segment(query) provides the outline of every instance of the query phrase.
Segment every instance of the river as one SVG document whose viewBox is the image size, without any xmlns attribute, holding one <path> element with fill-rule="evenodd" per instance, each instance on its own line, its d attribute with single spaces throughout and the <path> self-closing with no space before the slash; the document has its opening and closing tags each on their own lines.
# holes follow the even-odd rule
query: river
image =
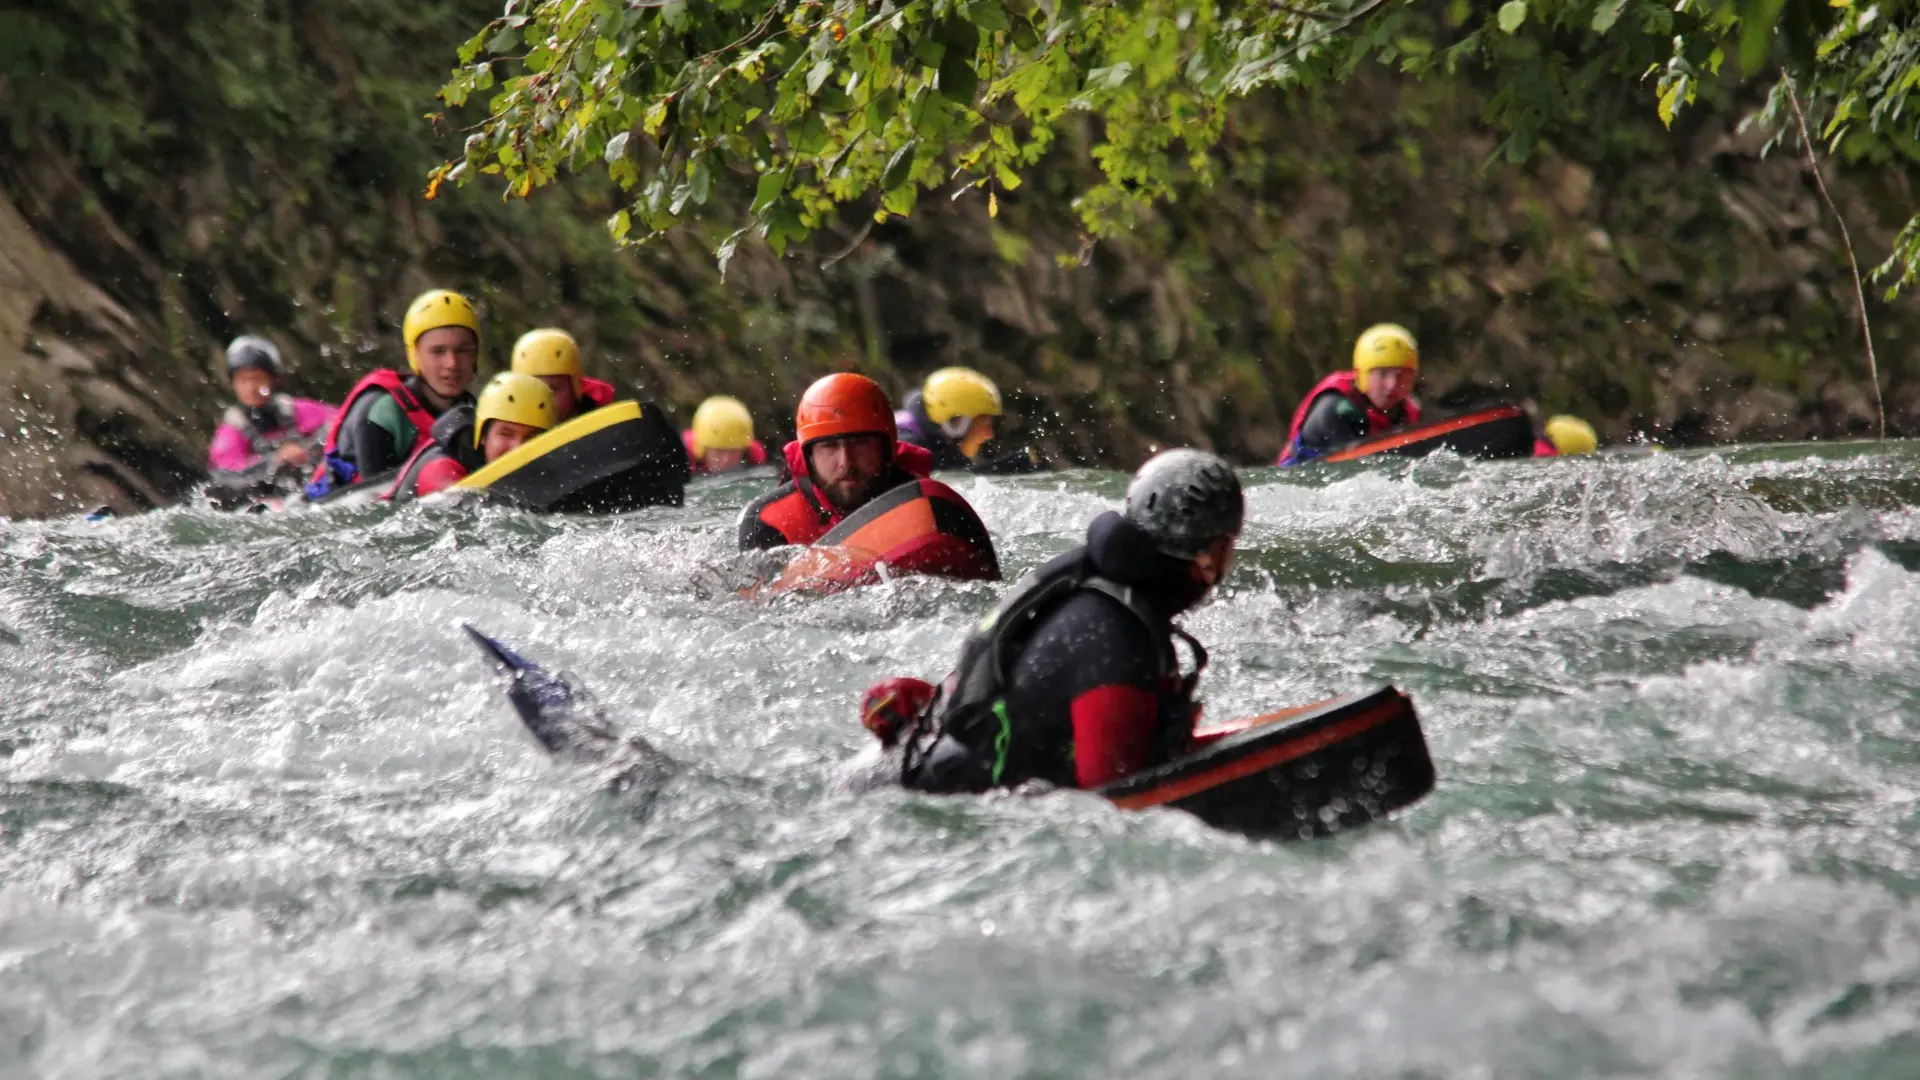
<svg viewBox="0 0 1920 1080">
<path fill-rule="evenodd" d="M 594 521 L 432 507 L 250 517 L 183 508 L 102 523 L 0 521 L 0 1077 L 1527 1077 L 1920 1076 L 1920 918 L 1915 809 L 1920 795 L 1920 446 L 1775 446 L 1493 465 L 1442 459 L 1306 471 L 1248 470 L 1250 521 L 1229 589 L 1185 620 L 1214 656 L 1203 690 L 1220 720 L 1391 681 L 1417 702 L 1440 775 L 1437 792 L 1395 819 L 1324 841 L 1278 845 L 1219 833 L 1176 811 L 1123 813 L 1090 796 L 959 798 L 835 794 L 832 770 L 868 740 L 853 714 L 860 689 L 886 674 L 943 674 L 963 631 L 1005 587 L 906 579 L 847 595 L 752 604 L 710 587 L 753 481 L 695 487 L 686 507 Z M 603 703 L 680 764 L 645 815 L 542 757 L 457 624 L 473 622 L 591 685 Z M 1064 548 L 1125 487 L 1120 475 L 1084 471 L 1035 479 L 959 479 L 1017 572 Z"/>
</svg>

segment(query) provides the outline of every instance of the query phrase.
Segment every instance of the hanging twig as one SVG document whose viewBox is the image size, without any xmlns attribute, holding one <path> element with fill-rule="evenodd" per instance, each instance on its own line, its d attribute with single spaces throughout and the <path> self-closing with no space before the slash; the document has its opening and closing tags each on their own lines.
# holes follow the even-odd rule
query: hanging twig
<svg viewBox="0 0 1920 1080">
<path fill-rule="evenodd" d="M 1886 424 L 1874 348 L 1861 273 L 1847 226 L 1827 188 L 1792 76 L 1785 76 L 1784 82 L 1796 119 L 1809 165 L 1813 172 L 1819 194 L 1838 225 L 1851 269 L 1873 388 L 1880 441 L 1886 440 Z"/>
<path fill-rule="evenodd" d="M 870 232 L 874 223 L 872 215 L 869 214 L 865 223 L 849 243 L 840 251 L 827 257 L 819 263 L 819 269 L 825 270 L 851 255 L 866 239 Z"/>
</svg>

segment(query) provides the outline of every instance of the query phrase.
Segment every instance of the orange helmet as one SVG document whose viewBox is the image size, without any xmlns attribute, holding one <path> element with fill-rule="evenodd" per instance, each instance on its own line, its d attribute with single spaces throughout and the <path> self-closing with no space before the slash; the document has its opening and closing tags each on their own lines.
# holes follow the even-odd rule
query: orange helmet
<svg viewBox="0 0 1920 1080">
<path fill-rule="evenodd" d="M 803 394 L 796 413 L 796 436 L 803 446 L 820 439 L 851 435 L 882 435 L 890 445 L 897 437 L 897 425 L 891 401 L 884 389 L 867 376 L 850 373 L 837 373 L 818 379 Z"/>
</svg>

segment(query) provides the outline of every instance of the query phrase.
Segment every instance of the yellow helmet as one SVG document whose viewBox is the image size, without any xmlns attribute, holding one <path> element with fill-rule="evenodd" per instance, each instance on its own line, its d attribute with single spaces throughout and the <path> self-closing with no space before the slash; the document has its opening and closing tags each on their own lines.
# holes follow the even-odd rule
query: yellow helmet
<svg viewBox="0 0 1920 1080">
<path fill-rule="evenodd" d="M 544 431 L 553 427 L 556 409 L 552 391 L 536 377 L 518 372 L 502 372 L 492 378 L 479 395 L 474 417 L 474 447 L 482 446 L 482 433 L 490 420 L 502 420 L 521 424 Z"/>
<path fill-rule="evenodd" d="M 1572 455 L 1593 453 L 1597 447 L 1597 434 L 1592 426 L 1580 418 L 1569 415 L 1557 415 L 1549 418 L 1544 427 L 1546 437 L 1561 455 Z"/>
<path fill-rule="evenodd" d="M 957 417 L 1000 416 L 1003 411 L 1001 395 L 996 385 L 981 373 L 965 367 L 948 367 L 936 371 L 927 378 L 922 389 L 923 404 L 929 417 L 935 424 L 944 425 Z"/>
<path fill-rule="evenodd" d="M 475 334 L 476 346 L 480 340 L 481 329 L 478 314 L 472 303 L 461 294 L 449 290 L 435 289 L 422 294 L 415 299 L 407 310 L 403 324 L 403 334 L 409 366 L 416 373 L 420 372 L 415 344 L 421 336 L 432 330 L 448 327 L 463 327 Z"/>
<path fill-rule="evenodd" d="M 1418 346 L 1412 334 L 1403 327 L 1396 324 L 1382 323 L 1371 327 L 1362 333 L 1356 343 L 1353 356 L 1353 369 L 1357 372 L 1356 387 L 1365 393 L 1369 372 L 1381 368 L 1419 368 Z"/>
<path fill-rule="evenodd" d="M 566 331 L 555 328 L 541 328 L 530 331 L 519 338 L 512 351 L 511 371 L 532 376 L 570 376 L 576 396 L 581 391 L 583 368 L 577 343 Z"/>
<path fill-rule="evenodd" d="M 710 450 L 746 450 L 754 439 L 752 419 L 749 412 L 742 402 L 730 396 L 713 396 L 702 402 L 695 412 L 692 421 L 694 450 L 698 455 Z"/>
</svg>

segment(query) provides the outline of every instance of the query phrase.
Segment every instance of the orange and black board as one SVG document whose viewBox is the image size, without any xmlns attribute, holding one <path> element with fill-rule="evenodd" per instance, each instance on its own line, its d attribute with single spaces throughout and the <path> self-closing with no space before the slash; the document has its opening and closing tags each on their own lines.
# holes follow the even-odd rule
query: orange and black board
<svg viewBox="0 0 1920 1080">
<path fill-rule="evenodd" d="M 1504 405 L 1388 432 L 1313 460 L 1328 462 L 1342 462 L 1380 455 L 1422 457 L 1444 447 L 1464 457 L 1487 459 L 1530 457 L 1533 452 L 1535 437 L 1531 420 L 1519 406 Z"/>
<path fill-rule="evenodd" d="M 875 582 L 885 573 L 938 576 L 962 580 L 1001 580 L 1000 569 L 989 533 L 971 506 L 943 482 L 927 479 L 908 482 L 876 497 L 790 561 L 778 578 L 767 587 L 772 591 L 834 591 Z"/>
<path fill-rule="evenodd" d="M 1371 693 L 1350 695 L 1237 723 L 1195 753 L 1100 788 L 1099 792 L 1125 810 L 1167 806 L 1189 811 L 1211 825 L 1252 835 L 1292 838 L 1325 835 L 1381 818 L 1424 797 L 1435 785 L 1435 772 L 1412 701 L 1394 687 L 1384 687 Z"/>
</svg>

